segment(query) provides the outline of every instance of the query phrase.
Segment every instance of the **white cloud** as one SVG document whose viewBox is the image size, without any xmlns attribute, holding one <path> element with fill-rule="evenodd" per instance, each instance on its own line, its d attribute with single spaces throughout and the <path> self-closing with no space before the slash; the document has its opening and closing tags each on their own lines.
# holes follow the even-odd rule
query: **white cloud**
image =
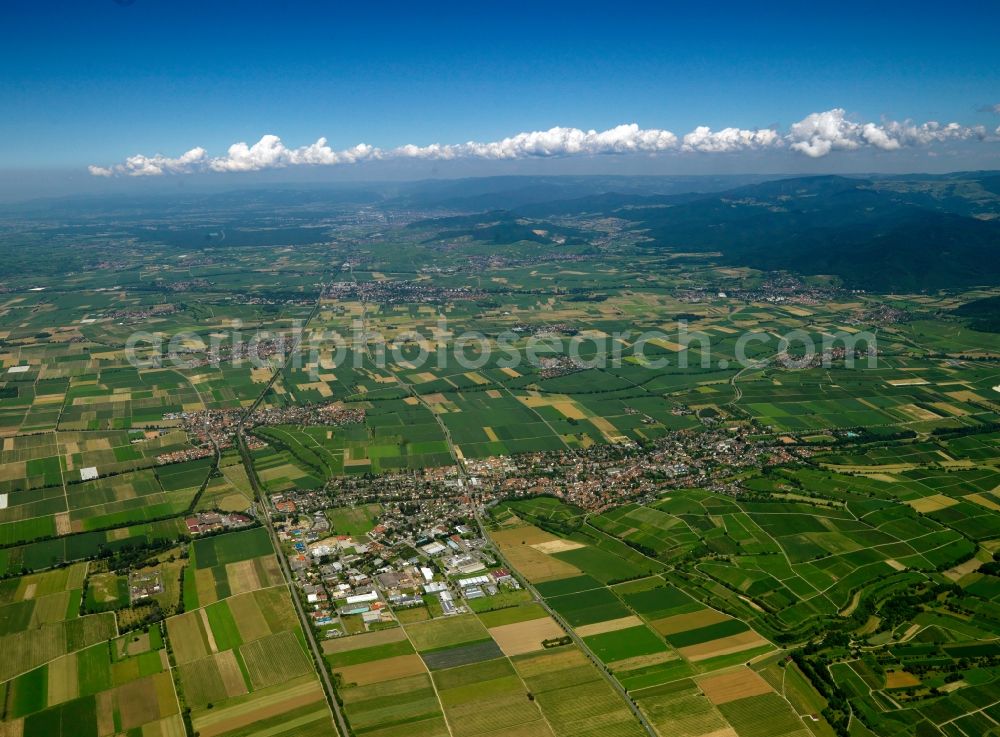
<svg viewBox="0 0 1000 737">
<path fill-rule="evenodd" d="M 213 171 L 228 172 L 254 171 L 300 165 L 331 165 L 356 162 L 371 158 L 376 158 L 381 154 L 378 150 L 365 144 L 359 144 L 353 148 L 338 152 L 329 147 L 325 138 L 321 138 L 311 145 L 292 149 L 287 148 L 278 136 L 266 135 L 250 147 L 245 141 L 230 146 L 226 156 L 210 159 L 206 166 Z"/>
<path fill-rule="evenodd" d="M 466 143 L 446 145 L 437 144 L 421 147 L 409 145 L 394 149 L 389 155 L 395 157 L 449 160 L 458 158 L 503 159 L 580 155 L 616 154 L 642 152 L 653 153 L 671 150 L 677 146 L 677 136 L 670 131 L 655 129 L 641 129 L 635 124 L 626 124 L 602 132 L 586 131 L 575 128 L 554 127 L 546 131 L 525 132 L 494 142 L 481 143 L 472 141 Z"/>
<path fill-rule="evenodd" d="M 713 153 L 723 153 L 754 149 L 777 147 L 783 146 L 783 140 L 776 130 L 769 129 L 749 130 L 734 128 L 725 128 L 716 132 L 705 126 L 699 126 L 683 137 L 682 151 Z"/>
<path fill-rule="evenodd" d="M 202 147 L 195 147 L 176 158 L 172 158 L 159 154 L 149 157 L 140 154 L 129 157 L 122 163 L 109 167 L 90 166 L 89 170 L 92 175 L 106 177 L 115 175 L 144 176 L 157 176 L 167 173 L 188 173 L 202 168 L 207 159 L 207 152 Z"/>
<path fill-rule="evenodd" d="M 985 139 L 987 134 L 983 126 L 966 127 L 954 122 L 944 125 L 932 121 L 918 126 L 907 121 L 903 123 L 892 122 L 885 124 L 885 128 L 889 134 L 897 139 L 904 145 L 926 145 L 954 140 Z"/>
<path fill-rule="evenodd" d="M 885 151 L 891 151 L 898 150 L 902 145 L 898 139 L 891 136 L 884 128 L 872 123 L 866 123 L 861 130 L 861 136 L 868 144 Z"/>
<path fill-rule="evenodd" d="M 988 134 L 983 126 L 968 127 L 955 123 L 942 124 L 932 121 L 918 125 L 908 121 L 901 122 L 891 121 L 880 123 L 858 123 L 849 119 L 843 109 L 839 108 L 820 113 L 814 113 L 791 126 L 788 136 L 791 149 L 814 158 L 822 157 L 835 150 L 856 150 L 867 145 L 885 151 L 894 151 L 911 146 L 921 146 L 958 140 L 985 139 Z"/>
<path fill-rule="evenodd" d="M 298 148 L 288 148 L 277 135 L 268 134 L 252 145 L 242 142 L 231 145 L 224 156 L 211 157 L 199 146 L 177 157 L 134 155 L 123 162 L 109 167 L 92 165 L 88 169 L 93 176 L 155 176 L 203 171 L 241 172 L 297 166 L 334 166 L 380 159 L 454 160 L 459 159 L 508 160 L 524 158 L 637 154 L 716 154 L 787 147 L 793 151 L 816 159 L 837 151 L 850 151 L 868 147 L 886 152 L 914 146 L 925 146 L 953 141 L 991 138 L 983 126 L 968 127 L 955 123 L 942 124 L 933 121 L 917 125 L 909 121 L 855 122 L 840 108 L 811 114 L 790 126 L 786 135 L 769 128 L 753 130 L 729 127 L 716 131 L 701 125 L 680 138 L 667 129 L 642 129 L 636 124 L 625 124 L 603 131 L 558 127 L 543 131 L 524 132 L 492 142 L 470 142 L 455 144 L 407 145 L 387 150 L 363 144 L 339 151 L 332 149 L 325 138 Z"/>
<path fill-rule="evenodd" d="M 810 114 L 802 120 L 791 125 L 788 137 L 791 142 L 790 148 L 813 158 L 825 156 L 834 150 L 854 150 L 861 146 L 861 126 L 848 120 L 843 109 L 838 108 L 823 112 Z"/>
</svg>

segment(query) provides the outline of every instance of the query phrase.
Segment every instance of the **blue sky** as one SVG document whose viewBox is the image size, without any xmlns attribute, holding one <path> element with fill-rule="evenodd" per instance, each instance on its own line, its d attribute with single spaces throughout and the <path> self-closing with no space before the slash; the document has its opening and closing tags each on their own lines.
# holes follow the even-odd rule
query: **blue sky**
<svg viewBox="0 0 1000 737">
<path fill-rule="evenodd" d="M 916 4 L 714 3 L 702 8 L 661 3 L 637 4 L 395 3 L 233 2 L 157 0 L 6 1 L 4 5 L 0 84 L 0 169 L 83 169 L 89 164 L 110 165 L 136 153 L 175 156 L 197 146 L 219 156 L 235 141 L 256 142 L 263 134 L 276 134 L 290 147 L 307 145 L 324 135 L 336 151 L 363 142 L 386 149 L 402 145 L 496 140 L 522 132 L 561 126 L 601 130 L 629 122 L 682 135 L 698 126 L 783 130 L 811 113 L 841 108 L 852 121 L 953 121 L 994 131 L 1000 116 L 983 108 L 1000 103 L 1000 67 L 995 56 L 1000 3 Z M 997 142 L 960 147 L 952 168 L 997 165 Z M 918 166 L 921 156 L 908 155 L 907 165 Z"/>
</svg>

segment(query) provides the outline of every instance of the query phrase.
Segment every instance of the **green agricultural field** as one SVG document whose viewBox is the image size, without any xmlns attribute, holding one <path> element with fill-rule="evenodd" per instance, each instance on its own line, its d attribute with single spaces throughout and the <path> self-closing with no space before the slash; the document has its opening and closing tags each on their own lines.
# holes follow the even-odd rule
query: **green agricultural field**
<svg viewBox="0 0 1000 737">
<path fill-rule="evenodd" d="M 586 625 L 627 616 L 631 613 L 609 589 L 601 588 L 579 593 L 547 598 L 548 603 L 573 626 Z"/>
<path fill-rule="evenodd" d="M 584 641 L 592 652 L 605 663 L 609 663 L 630 658 L 649 655 L 653 653 L 668 651 L 662 639 L 645 626 L 637 626 L 603 634 L 585 637 Z"/>
<path fill-rule="evenodd" d="M 272 552 L 271 544 L 266 531 L 262 527 L 249 530 L 234 532 L 198 540 L 193 543 L 193 553 L 197 568 L 208 568 L 258 557 Z"/>
</svg>

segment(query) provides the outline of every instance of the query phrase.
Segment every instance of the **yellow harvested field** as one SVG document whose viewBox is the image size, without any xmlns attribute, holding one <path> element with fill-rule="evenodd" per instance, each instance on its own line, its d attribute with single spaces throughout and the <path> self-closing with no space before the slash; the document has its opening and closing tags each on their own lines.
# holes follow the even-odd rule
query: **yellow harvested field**
<svg viewBox="0 0 1000 737">
<path fill-rule="evenodd" d="M 905 405 L 899 405 L 896 409 L 903 411 L 915 419 L 920 420 L 928 421 L 940 419 L 940 415 L 937 414 L 915 404 L 907 404 Z"/>
<path fill-rule="evenodd" d="M 356 665 L 347 666 L 337 670 L 341 677 L 343 683 L 361 686 L 367 685 L 381 681 L 386 681 L 427 672 L 423 660 L 417 654 L 409 654 Z"/>
<path fill-rule="evenodd" d="M 208 644 L 202 629 L 201 610 L 167 618 L 167 629 L 177 663 L 181 664 L 194 661 L 207 656 L 209 652 Z"/>
<path fill-rule="evenodd" d="M 543 649 L 542 640 L 564 637 L 565 633 L 559 625 L 550 617 L 546 616 L 542 618 L 495 627 L 489 630 L 490 634 L 497 643 L 506 656 L 514 656 Z"/>
<path fill-rule="evenodd" d="M 215 662 L 225 688 L 227 696 L 231 698 L 247 693 L 247 687 L 234 651 L 228 650 L 214 656 Z"/>
<path fill-rule="evenodd" d="M 650 622 L 651 626 L 661 635 L 666 635 L 678 633 L 728 620 L 728 616 L 711 609 L 704 609 L 699 611 L 667 617 Z"/>
<path fill-rule="evenodd" d="M 27 477 L 26 466 L 26 461 L 19 461 L 0 465 L 0 481 L 7 482 Z"/>
<path fill-rule="evenodd" d="M 987 401 L 981 395 L 969 390 L 959 390 L 961 391 L 945 392 L 945 394 L 955 400 L 969 402 L 978 402 Z"/>
<path fill-rule="evenodd" d="M 679 649 L 678 652 L 684 657 L 693 662 L 697 662 L 719 656 L 739 652 L 768 644 L 768 642 L 755 632 L 750 631 L 735 635 Z"/>
<path fill-rule="evenodd" d="M 531 545 L 531 547 L 547 555 L 574 550 L 586 547 L 584 544 L 569 540 L 561 539 L 548 541 Z"/>
<path fill-rule="evenodd" d="M 508 367 L 503 368 L 499 369 L 508 376 L 512 378 L 518 378 L 522 375 L 512 368 Z"/>
<path fill-rule="evenodd" d="M 926 379 L 916 377 L 902 379 L 888 380 L 887 383 L 892 386 L 912 386 L 925 385 L 929 383 Z"/>
<path fill-rule="evenodd" d="M 922 513 L 928 513 L 941 510 L 957 504 L 957 501 L 941 494 L 937 494 L 906 502 L 916 511 Z"/>
<path fill-rule="evenodd" d="M 226 573 L 232 594 L 240 594 L 249 592 L 261 588 L 262 584 L 258 577 L 255 565 L 255 559 L 251 559 L 232 563 L 226 564 Z"/>
<path fill-rule="evenodd" d="M 558 401 L 551 405 L 567 418 L 579 420 L 586 419 L 587 415 L 585 413 L 578 405 L 571 401 Z"/>
<path fill-rule="evenodd" d="M 325 654 L 340 653 L 406 640 L 406 635 L 402 628 L 394 628 L 329 640 L 323 641 L 323 650 Z"/>
<path fill-rule="evenodd" d="M 24 733 L 23 724 L 23 718 L 9 721 L 0 722 L 0 737 L 23 737 Z"/>
<path fill-rule="evenodd" d="M 567 669 L 589 664 L 587 658 L 579 649 L 559 649 L 542 652 L 530 657 L 513 661 L 517 672 L 525 679 L 540 675 L 553 673 Z"/>
<path fill-rule="evenodd" d="M 211 625 L 208 619 L 207 610 L 203 608 L 197 611 L 199 611 L 201 618 L 202 625 L 208 646 L 210 652 L 214 653 L 218 652 L 218 648 Z"/>
<path fill-rule="evenodd" d="M 199 602 L 202 607 L 218 600 L 214 574 L 212 570 L 208 568 L 194 570 L 196 588 Z M 191 571 L 190 567 L 185 575 L 190 575 Z"/>
<path fill-rule="evenodd" d="M 561 541 L 561 539 L 535 526 L 526 524 L 518 527 L 489 533 L 498 545 L 523 545 L 534 546 L 538 544 L 556 541 Z"/>
<path fill-rule="evenodd" d="M 51 706 L 75 699 L 79 696 L 78 671 L 77 657 L 74 653 L 58 659 L 49 663 L 48 670 L 48 689 L 47 704 Z"/>
<path fill-rule="evenodd" d="M 117 688 L 116 699 L 118 706 L 123 730 L 129 730 L 149 722 L 157 721 L 162 717 L 155 680 L 156 676 L 151 676 L 127 683 Z M 159 674 L 170 678 L 169 674 Z"/>
<path fill-rule="evenodd" d="M 929 404 L 944 413 L 953 416 L 964 416 L 968 413 L 961 408 L 949 403 L 943 402 L 932 402 Z"/>
<path fill-rule="evenodd" d="M 174 714 L 158 721 L 144 725 L 142 729 L 142 737 L 186 737 L 186 731 L 182 717 L 178 714 Z"/>
<path fill-rule="evenodd" d="M 965 498 L 974 502 L 988 509 L 995 511 L 1000 511 L 1000 505 L 991 493 L 987 494 L 974 493 L 966 496 Z"/>
<path fill-rule="evenodd" d="M 319 393 L 322 397 L 327 398 L 333 396 L 333 392 L 325 382 L 319 381 L 311 383 L 299 385 L 303 390 L 313 390 Z"/>
<path fill-rule="evenodd" d="M 72 532 L 72 523 L 68 512 L 62 512 L 55 515 L 54 519 L 57 535 L 65 535 Z"/>
<path fill-rule="evenodd" d="M 225 496 L 214 501 L 214 506 L 224 512 L 240 512 L 245 511 L 248 505 L 248 498 L 240 493 L 233 493 Z"/>
<path fill-rule="evenodd" d="M 581 575 L 581 571 L 574 566 L 558 559 L 540 552 L 530 545 L 507 544 L 500 547 L 504 555 L 513 567 L 533 583 Z"/>
<path fill-rule="evenodd" d="M 170 672 L 165 665 L 165 670 L 151 677 L 159 706 L 159 711 L 161 716 L 166 716 L 179 713 L 180 709 L 177 698 L 174 683 Z M 163 658 L 167 657 L 164 651 Z"/>
<path fill-rule="evenodd" d="M 965 576 L 977 570 L 983 564 L 976 557 L 948 569 L 944 574 L 950 580 L 957 582 Z"/>
<path fill-rule="evenodd" d="M 280 689 L 273 692 L 257 696 L 248 701 L 228 707 L 216 707 L 196 716 L 193 721 L 195 730 L 203 737 L 214 737 L 225 732 L 249 726 L 259 721 L 301 708 L 324 699 L 317 679 L 313 679 Z"/>
<path fill-rule="evenodd" d="M 866 474 L 866 477 L 881 481 L 888 483 L 898 483 L 899 479 L 889 474 L 879 473 L 872 473 L 870 474 Z"/>
<path fill-rule="evenodd" d="M 921 682 L 915 675 L 904 671 L 888 671 L 886 674 L 886 688 L 892 689 L 895 688 L 901 688 L 919 686 Z"/>
<path fill-rule="evenodd" d="M 705 678 L 698 681 L 699 686 L 713 704 L 718 705 L 723 704 L 740 699 L 772 692 L 771 686 L 755 672 L 745 667 L 737 670 Z"/>
<path fill-rule="evenodd" d="M 634 615 L 581 626 L 575 628 L 576 633 L 581 637 L 585 637 L 613 632 L 632 627 L 642 625 L 642 620 L 638 617 Z"/>
<path fill-rule="evenodd" d="M 245 643 L 270 634 L 270 629 L 264 616 L 253 594 L 248 593 L 234 597 L 228 600 L 228 605 L 239 630 L 241 638 Z"/>
<path fill-rule="evenodd" d="M 660 338 L 654 338 L 649 340 L 649 343 L 675 352 L 684 351 L 684 346 L 678 343 Z"/>
<path fill-rule="evenodd" d="M 615 672 L 621 672 L 635 670 L 650 666 L 672 661 L 678 659 L 677 655 L 671 650 L 647 655 L 638 656 L 608 663 L 608 667 Z"/>
<path fill-rule="evenodd" d="M 605 435 L 609 442 L 622 442 L 628 440 L 612 423 L 604 418 L 598 417 L 592 417 L 588 419 L 593 425 Z"/>
<path fill-rule="evenodd" d="M 114 711 L 114 700 L 115 692 L 110 690 L 101 692 L 96 695 L 96 707 L 98 734 L 103 735 L 115 734 Z"/>
<path fill-rule="evenodd" d="M 789 305 L 782 305 L 782 309 L 787 312 L 795 316 L 800 317 L 805 317 L 813 315 L 815 313 L 809 310 L 802 308 Z"/>
</svg>

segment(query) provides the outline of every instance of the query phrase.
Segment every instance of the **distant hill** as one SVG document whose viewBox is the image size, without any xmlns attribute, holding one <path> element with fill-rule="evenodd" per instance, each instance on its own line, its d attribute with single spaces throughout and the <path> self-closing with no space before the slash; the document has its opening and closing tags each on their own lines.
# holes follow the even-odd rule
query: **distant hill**
<svg viewBox="0 0 1000 737">
<path fill-rule="evenodd" d="M 969 327 L 978 331 L 1000 333 L 1000 295 L 977 300 L 964 304 L 952 311 L 953 315 L 964 318 L 970 318 Z"/>
<path fill-rule="evenodd" d="M 517 211 L 537 217 L 589 213 L 611 215 L 629 221 L 649 237 L 650 245 L 688 251 L 719 251 L 724 263 L 770 270 L 783 269 L 809 274 L 826 274 L 839 277 L 847 286 L 878 291 L 906 291 L 960 287 L 995 283 L 1000 275 L 1000 216 L 1000 195 L 993 192 L 998 178 L 994 172 L 957 177 L 857 178 L 830 176 L 785 179 L 751 184 L 715 194 L 655 197 L 611 194 L 533 205 Z"/>
<path fill-rule="evenodd" d="M 764 181 L 772 177 L 760 175 L 631 176 L 590 175 L 564 176 L 502 176 L 461 179 L 427 180 L 399 184 L 386 204 L 394 207 L 423 208 L 442 208 L 470 212 L 476 211 L 517 209 L 542 203 L 550 203 L 615 193 L 640 197 L 655 195 L 675 195 L 695 192 L 704 193 L 718 192 L 751 183 Z"/>
<path fill-rule="evenodd" d="M 409 230 L 428 230 L 431 234 L 425 242 L 449 240 L 470 236 L 474 240 L 498 244 L 507 244 L 524 241 L 546 244 L 574 245 L 587 243 L 586 234 L 581 230 L 544 221 L 524 221 L 509 211 L 492 211 L 487 213 L 420 220 L 408 225 Z"/>
</svg>

